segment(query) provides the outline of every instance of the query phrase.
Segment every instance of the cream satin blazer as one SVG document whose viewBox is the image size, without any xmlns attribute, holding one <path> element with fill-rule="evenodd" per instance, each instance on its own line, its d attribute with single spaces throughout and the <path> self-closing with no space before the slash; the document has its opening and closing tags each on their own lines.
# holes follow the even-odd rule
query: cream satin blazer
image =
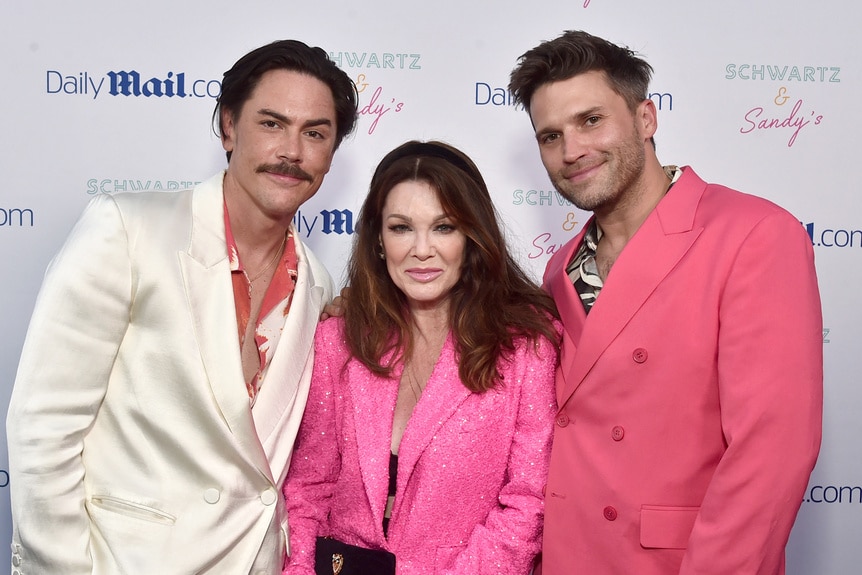
<svg viewBox="0 0 862 575">
<path fill-rule="evenodd" d="M 188 191 L 103 195 L 94 199 L 49 267 L 27 334 L 7 418 L 13 522 L 13 572 L 52 574 L 275 574 L 281 571 L 287 537 L 287 519 L 280 491 L 306 401 L 313 360 L 313 337 L 321 310 L 332 295 L 331 277 L 309 251 L 297 241 L 298 284 L 284 330 L 254 409 L 250 410 L 243 379 L 223 219 L 222 173 Z"/>
</svg>

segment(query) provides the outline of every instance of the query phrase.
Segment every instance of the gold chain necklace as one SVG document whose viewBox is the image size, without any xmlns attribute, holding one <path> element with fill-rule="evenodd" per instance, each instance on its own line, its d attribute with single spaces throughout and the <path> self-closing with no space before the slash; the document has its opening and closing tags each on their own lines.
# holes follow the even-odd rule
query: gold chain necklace
<svg viewBox="0 0 862 575">
<path fill-rule="evenodd" d="M 415 375 L 412 364 L 406 367 L 407 376 L 408 384 L 416 402 L 418 404 L 419 399 L 424 391 L 424 387 L 419 384 Z M 426 383 L 427 386 L 427 380 Z"/>
<path fill-rule="evenodd" d="M 406 362 L 404 368 L 406 375 L 407 382 L 417 404 L 427 386 L 436 364 L 439 358 L 448 335 L 448 330 L 442 332 L 442 336 L 437 338 L 430 347 L 436 359 L 432 364 L 428 376 L 421 384 L 416 374 L 415 363 L 411 361 Z"/>
<path fill-rule="evenodd" d="M 262 270 L 259 271 L 254 277 L 250 277 L 244 269 L 243 272 L 249 285 L 249 294 L 251 293 L 252 283 L 261 277 L 268 271 L 277 259 L 281 256 L 286 244 L 287 234 L 285 234 L 283 241 L 281 245 L 273 257 Z"/>
</svg>

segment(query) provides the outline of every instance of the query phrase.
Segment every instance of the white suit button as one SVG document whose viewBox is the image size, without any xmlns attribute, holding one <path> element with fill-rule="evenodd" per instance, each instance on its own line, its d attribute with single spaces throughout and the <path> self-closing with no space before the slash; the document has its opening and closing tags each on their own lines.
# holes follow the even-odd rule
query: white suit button
<svg viewBox="0 0 862 575">
<path fill-rule="evenodd" d="M 21 557 L 18 555 L 13 555 L 11 559 L 11 562 L 14 567 L 17 567 L 21 565 Z"/>
<path fill-rule="evenodd" d="M 214 488 L 210 488 L 204 491 L 204 500 L 208 503 L 213 504 L 217 503 L 220 499 L 220 493 L 218 489 Z"/>
<path fill-rule="evenodd" d="M 277 499 L 275 491 L 271 488 L 261 493 L 260 498 L 264 505 L 269 506 L 275 503 Z"/>
</svg>

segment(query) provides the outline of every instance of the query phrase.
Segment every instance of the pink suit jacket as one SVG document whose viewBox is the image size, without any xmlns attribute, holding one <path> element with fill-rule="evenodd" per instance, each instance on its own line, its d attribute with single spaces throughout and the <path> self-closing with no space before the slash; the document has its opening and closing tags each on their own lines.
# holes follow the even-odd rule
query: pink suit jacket
<svg viewBox="0 0 862 575">
<path fill-rule="evenodd" d="M 543 575 L 784 574 L 784 549 L 820 447 L 822 402 L 822 320 L 811 242 L 797 219 L 771 202 L 702 181 L 689 167 L 646 220 L 617 259 L 588 318 L 564 268 L 583 238 L 583 231 L 550 260 L 544 282 L 557 304 L 565 325 L 557 383 L 558 410 L 547 490 L 543 559 Z"/>
<path fill-rule="evenodd" d="M 316 354 L 311 390 L 285 487 L 290 533 L 290 556 L 284 573 L 313 575 L 314 536 L 327 535 L 363 547 L 386 549 L 396 554 L 398 574 L 527 575 L 540 546 L 543 498 L 555 408 L 552 388 L 557 360 L 556 348 L 543 338 L 536 346 L 522 342 L 509 363 L 503 366 L 504 387 L 481 394 L 471 393 L 460 382 L 454 345 L 450 334 L 425 390 L 412 415 L 400 445 L 395 503 L 386 539 L 381 526 L 387 497 L 391 428 L 401 371 L 388 380 L 374 375 L 350 357 L 342 338 L 343 321 L 336 317 L 320 324 L 315 342 Z"/>
</svg>

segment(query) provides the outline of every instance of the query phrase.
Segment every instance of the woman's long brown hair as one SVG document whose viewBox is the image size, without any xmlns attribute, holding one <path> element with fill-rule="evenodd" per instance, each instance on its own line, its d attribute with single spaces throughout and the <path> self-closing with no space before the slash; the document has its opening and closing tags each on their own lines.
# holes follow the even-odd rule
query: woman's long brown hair
<svg viewBox="0 0 862 575">
<path fill-rule="evenodd" d="M 503 382 L 497 365 L 514 351 L 516 338 L 525 337 L 534 343 L 540 335 L 557 344 L 558 336 L 551 319 L 559 316 L 552 299 L 531 280 L 509 254 L 488 189 L 477 167 L 464 153 L 445 143 L 410 141 L 391 151 L 378 165 L 357 222 L 352 255 L 348 265 L 349 302 L 345 314 L 345 336 L 352 355 L 375 374 L 389 376 L 396 365 L 411 353 L 413 345 L 410 314 L 405 296 L 391 280 L 384 260 L 379 257 L 383 210 L 389 191 L 403 181 L 425 181 L 436 191 L 443 210 L 467 239 L 461 276 L 450 292 L 450 324 L 459 358 L 459 373 L 462 383 L 475 393 L 488 390 Z"/>
</svg>

